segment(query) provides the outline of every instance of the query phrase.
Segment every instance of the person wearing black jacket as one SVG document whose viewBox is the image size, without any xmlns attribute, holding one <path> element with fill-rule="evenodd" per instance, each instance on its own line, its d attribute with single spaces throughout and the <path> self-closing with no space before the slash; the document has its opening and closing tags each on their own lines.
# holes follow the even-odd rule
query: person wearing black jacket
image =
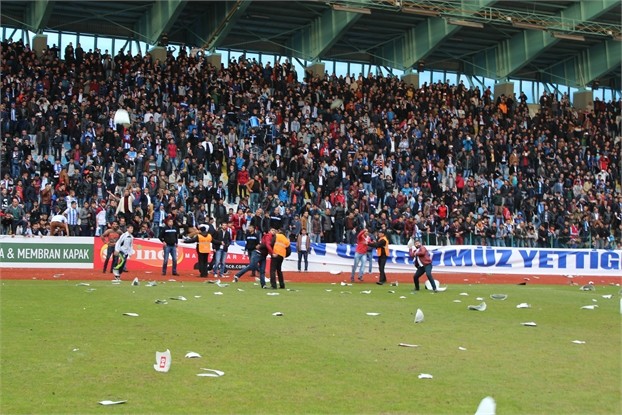
<svg viewBox="0 0 622 415">
<path fill-rule="evenodd" d="M 226 264 L 226 259 L 228 248 L 231 242 L 230 233 L 227 228 L 228 226 L 226 222 L 221 224 L 221 228 L 217 230 L 212 240 L 212 246 L 215 253 L 214 256 L 215 258 L 213 267 L 214 275 L 220 277 L 226 272 L 225 266 Z"/>
<path fill-rule="evenodd" d="M 169 255 L 171 257 L 172 263 L 172 275 L 176 276 L 180 274 L 177 273 L 177 246 L 179 233 L 178 228 L 174 227 L 172 216 L 166 219 L 166 225 L 160 233 L 159 239 L 162 241 L 164 254 L 162 269 L 162 275 L 166 275 L 167 268 Z"/>
</svg>

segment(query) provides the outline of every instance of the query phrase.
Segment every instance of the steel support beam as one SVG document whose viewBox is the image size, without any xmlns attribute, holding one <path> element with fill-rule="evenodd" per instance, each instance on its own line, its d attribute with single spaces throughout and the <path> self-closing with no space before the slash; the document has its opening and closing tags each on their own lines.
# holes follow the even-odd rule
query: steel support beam
<svg viewBox="0 0 622 415">
<path fill-rule="evenodd" d="M 25 18 L 27 27 L 33 32 L 38 33 L 46 28 L 54 6 L 54 1 L 48 0 L 37 0 L 28 3 L 26 10 L 26 14 Z"/>
<path fill-rule="evenodd" d="M 622 49 L 618 41 L 610 40 L 592 47 L 574 56 L 570 59 L 556 64 L 547 69 L 542 72 L 542 81 L 547 82 L 564 84 L 573 87 L 584 87 L 593 81 L 614 70 L 620 67 L 622 60 Z"/>
<path fill-rule="evenodd" d="M 343 11 L 327 10 L 323 14 L 312 21 L 310 25 L 295 33 L 290 42 L 289 48 L 302 59 L 313 61 L 320 59 L 324 52 L 332 47 L 337 40 L 346 32 L 348 28 L 358 20 L 362 15 L 358 13 Z"/>
<path fill-rule="evenodd" d="M 436 47 L 455 33 L 460 30 L 460 26 L 449 24 L 445 19 L 438 17 L 430 17 L 410 30 L 402 37 L 386 44 L 373 53 L 376 57 L 375 64 L 384 66 L 388 66 L 405 70 L 411 68 L 420 61 L 425 59 Z M 475 2 L 479 7 L 472 12 L 475 12 L 493 4 L 497 0 L 477 0 L 475 1 L 463 0 L 463 4 L 468 1 L 472 8 Z"/>
<path fill-rule="evenodd" d="M 144 15 L 140 19 L 137 24 L 136 31 L 142 35 L 144 41 L 152 45 L 157 44 L 162 34 L 168 32 L 181 12 L 187 0 L 164 0 L 154 2 L 150 10 Z"/>
<path fill-rule="evenodd" d="M 506 79 L 529 63 L 539 55 L 560 41 L 545 30 L 524 30 L 511 38 L 498 43 L 496 47 L 485 50 L 475 55 L 467 66 L 471 66 L 470 70 L 477 74 L 494 79 Z M 619 0 L 596 0 L 594 1 L 580 1 L 560 12 L 558 17 L 563 21 L 584 21 L 593 19 L 619 5 Z"/>
<path fill-rule="evenodd" d="M 215 2 L 210 2 L 213 6 L 213 13 L 207 13 L 199 17 L 188 31 L 190 35 L 189 39 L 189 43 L 195 45 L 199 45 L 207 50 L 213 51 L 214 49 L 218 48 L 223 39 L 228 35 L 234 22 L 246 11 L 251 2 L 250 0 L 238 0 L 234 2 L 229 1 Z"/>
</svg>

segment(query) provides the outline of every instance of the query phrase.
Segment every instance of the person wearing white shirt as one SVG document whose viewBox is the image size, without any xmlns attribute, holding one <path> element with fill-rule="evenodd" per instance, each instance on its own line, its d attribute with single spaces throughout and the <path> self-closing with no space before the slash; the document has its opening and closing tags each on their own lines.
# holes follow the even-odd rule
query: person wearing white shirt
<svg viewBox="0 0 622 415">
<path fill-rule="evenodd" d="M 122 234 L 115 244 L 115 250 L 114 255 L 118 257 L 118 263 L 114 266 L 113 271 L 116 281 L 121 279 L 121 274 L 125 269 L 125 265 L 129 257 L 134 253 L 133 246 L 134 237 L 133 236 L 133 226 L 131 223 L 126 226 L 126 232 Z"/>
<path fill-rule="evenodd" d="M 51 217 L 50 224 L 50 235 L 55 236 L 57 231 L 59 230 L 63 231 L 65 236 L 69 236 L 70 234 L 67 219 L 63 214 L 57 214 Z"/>
</svg>

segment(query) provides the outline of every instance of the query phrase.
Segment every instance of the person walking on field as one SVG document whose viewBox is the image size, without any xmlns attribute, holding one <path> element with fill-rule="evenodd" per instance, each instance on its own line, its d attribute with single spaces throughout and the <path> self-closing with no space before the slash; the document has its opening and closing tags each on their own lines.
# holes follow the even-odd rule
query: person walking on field
<svg viewBox="0 0 622 415">
<path fill-rule="evenodd" d="M 276 278 L 278 274 L 279 288 L 284 289 L 285 287 L 284 278 L 282 270 L 282 264 L 286 256 L 287 249 L 290 245 L 289 238 L 286 237 L 281 229 L 279 229 L 276 234 L 273 247 L 272 248 L 272 254 L 270 272 L 270 283 L 272 288 L 276 290 Z"/>
<path fill-rule="evenodd" d="M 389 253 L 389 242 L 384 229 L 380 229 L 378 232 L 378 237 L 377 241 L 369 245 L 377 248 L 378 264 L 380 274 L 379 275 L 379 281 L 375 284 L 381 285 L 385 284 L 387 280 L 386 281 L 385 267 Z"/>
<path fill-rule="evenodd" d="M 370 241 L 368 229 L 364 228 L 357 235 L 357 242 L 355 250 L 354 265 L 353 263 L 351 274 L 351 282 L 354 282 L 355 274 L 358 267 L 359 271 L 359 275 L 358 277 L 359 281 L 363 281 L 363 276 L 365 268 L 365 263 L 367 255 L 368 245 Z"/>
<path fill-rule="evenodd" d="M 119 224 L 116 220 L 112 222 L 111 228 L 107 229 L 101 236 L 101 240 L 107 245 L 107 252 L 106 257 L 103 268 L 103 273 L 106 273 L 108 262 L 112 256 L 112 261 L 110 271 L 112 273 L 119 257 L 113 255 L 115 251 L 115 246 L 117 241 L 122 233 L 119 228 Z"/>
<path fill-rule="evenodd" d="M 208 233 L 208 229 L 207 226 L 200 226 L 199 231 L 200 233 L 190 238 L 184 239 L 184 243 L 197 243 L 196 247 L 198 258 L 198 267 L 200 274 L 200 278 L 206 278 L 208 275 L 208 259 L 211 249 L 212 235 Z"/>
<path fill-rule="evenodd" d="M 421 240 L 417 239 L 414 244 L 414 246 L 411 250 L 410 256 L 414 259 L 414 264 L 417 269 L 413 277 L 415 287 L 415 291 L 420 291 L 420 286 L 419 279 L 425 272 L 434 292 L 437 293 L 437 287 L 434 279 L 432 275 L 432 259 L 426 247 L 422 245 Z"/>
<path fill-rule="evenodd" d="M 133 226 L 131 223 L 126 226 L 126 232 L 122 234 L 115 244 L 115 251 L 114 255 L 118 257 L 117 265 L 113 269 L 113 273 L 116 280 L 121 280 L 121 274 L 124 270 L 124 267 L 128 258 L 133 254 L 133 243 L 134 239 L 133 234 Z"/>
</svg>

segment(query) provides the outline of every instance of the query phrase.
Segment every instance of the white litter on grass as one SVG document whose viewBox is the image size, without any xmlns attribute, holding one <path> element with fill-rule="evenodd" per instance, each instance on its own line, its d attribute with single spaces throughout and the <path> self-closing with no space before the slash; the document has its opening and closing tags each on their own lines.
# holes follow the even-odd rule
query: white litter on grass
<svg viewBox="0 0 622 415">
<path fill-rule="evenodd" d="M 611 299 L 612 297 L 612 295 L 610 294 L 606 294 L 608 295 L 602 295 L 602 298 L 607 299 Z"/>
<path fill-rule="evenodd" d="M 332 289 L 327 289 L 324 291 L 328 292 L 332 292 Z"/>
<path fill-rule="evenodd" d="M 595 291 L 595 288 L 593 284 L 589 283 L 589 284 L 581 286 L 580 289 L 582 291 Z"/>
<path fill-rule="evenodd" d="M 201 358 L 201 355 L 195 352 L 189 351 L 185 356 L 185 358 Z"/>
<path fill-rule="evenodd" d="M 485 299 L 482 297 L 476 297 L 476 300 L 478 301 L 482 301 Z"/>
<path fill-rule="evenodd" d="M 170 297 L 170 299 L 175 300 L 183 301 L 187 301 L 187 299 L 183 296 L 179 296 L 175 297 Z"/>
<path fill-rule="evenodd" d="M 132 282 L 132 286 L 137 286 L 139 285 L 139 281 L 138 277 L 135 277 Z"/>
<path fill-rule="evenodd" d="M 370 290 L 365 290 L 360 292 L 362 294 L 371 294 L 372 291 Z"/>
<path fill-rule="evenodd" d="M 476 411 L 475 415 L 495 415 L 496 413 L 496 405 L 495 400 L 491 397 L 485 397 L 480 403 Z"/>
<path fill-rule="evenodd" d="M 414 348 L 419 347 L 419 345 L 413 344 L 404 343 L 400 343 L 397 345 L 401 347 Z"/>
<path fill-rule="evenodd" d="M 536 327 L 538 325 L 534 322 L 522 322 L 524 323 L 520 323 L 524 326 L 532 327 Z"/>
<path fill-rule="evenodd" d="M 517 309 L 524 309 L 531 308 L 531 305 L 527 303 L 521 303 L 516 306 Z"/>
<path fill-rule="evenodd" d="M 390 294 L 392 294 L 396 292 L 394 290 L 390 290 L 386 292 Z"/>
<path fill-rule="evenodd" d="M 395 281 L 393 282 L 389 285 L 394 286 L 396 287 L 399 286 L 399 282 L 397 281 Z"/>
<path fill-rule="evenodd" d="M 136 317 L 140 316 L 139 315 L 139 314 L 131 312 L 127 312 L 122 314 L 125 316 Z"/>
<path fill-rule="evenodd" d="M 196 375 L 200 377 L 213 377 L 215 378 L 220 377 L 220 376 L 214 373 L 200 373 Z"/>
<path fill-rule="evenodd" d="M 336 270 L 332 270 L 331 269 L 330 274 L 334 275 L 338 275 L 341 274 L 341 271 Z"/>
<path fill-rule="evenodd" d="M 96 288 L 89 288 L 84 291 L 86 292 L 91 292 L 96 291 Z"/>
<path fill-rule="evenodd" d="M 342 281 L 340 284 L 342 286 L 346 286 L 347 284 L 347 283 Z"/>
<path fill-rule="evenodd" d="M 455 303 L 461 303 L 462 301 L 458 299 L 452 301 Z"/>
<path fill-rule="evenodd" d="M 156 364 L 154 364 L 154 369 L 159 372 L 168 372 L 170 368 L 171 364 L 171 355 L 170 350 L 167 349 L 165 352 L 156 352 Z"/>
<path fill-rule="evenodd" d="M 272 313 L 272 316 L 283 316 L 283 313 L 281 312 L 276 312 Z"/>
<path fill-rule="evenodd" d="M 459 345 L 458 350 L 462 351 L 466 351 L 467 349 L 464 347 L 460 346 Z"/>
<path fill-rule="evenodd" d="M 422 373 L 418 375 L 418 378 L 421 379 L 433 379 L 433 376 L 430 374 Z"/>
<path fill-rule="evenodd" d="M 160 299 L 156 299 L 155 302 L 157 304 L 168 304 L 167 300 Z"/>
<path fill-rule="evenodd" d="M 268 292 L 267 295 L 270 296 L 276 296 L 280 295 L 280 293 L 274 292 Z"/>
<path fill-rule="evenodd" d="M 578 340 L 573 340 L 572 343 L 577 344 L 586 344 L 586 341 Z"/>
<path fill-rule="evenodd" d="M 200 369 L 207 372 L 211 372 L 212 375 L 217 375 L 214 377 L 219 377 L 224 376 L 225 372 L 220 370 L 206 368 L 202 368 Z M 208 374 L 200 374 L 196 376 L 208 376 Z M 213 377 L 215 376 L 210 376 Z"/>
<path fill-rule="evenodd" d="M 90 285 L 89 283 L 85 283 L 84 282 L 76 284 L 76 286 L 90 286 Z"/>
<path fill-rule="evenodd" d="M 74 352 L 76 352 L 80 350 L 79 348 L 75 348 L 71 350 Z"/>
<path fill-rule="evenodd" d="M 112 280 L 112 284 L 115 285 L 120 285 L 121 283 L 121 281 L 119 280 Z"/>
<path fill-rule="evenodd" d="M 200 295 L 195 295 L 194 298 L 198 298 L 196 299 L 203 297 Z"/>
<path fill-rule="evenodd" d="M 492 294 L 491 296 L 490 294 L 490 298 L 496 300 L 506 300 L 508 296 L 505 294 Z"/>
<path fill-rule="evenodd" d="M 223 295 L 223 293 L 221 292 L 214 292 L 214 295 Z"/>
<path fill-rule="evenodd" d="M 237 288 L 237 291 L 242 292 L 244 292 L 244 290 L 240 288 Z"/>
<path fill-rule="evenodd" d="M 469 294 L 465 292 L 463 292 L 458 295 L 462 296 L 468 296 Z"/>
<path fill-rule="evenodd" d="M 122 404 L 127 402 L 127 400 L 116 401 L 108 400 L 104 400 L 99 402 L 99 404 L 106 406 L 111 405 Z"/>
<path fill-rule="evenodd" d="M 423 322 L 424 320 L 424 314 L 421 309 L 417 309 L 415 316 L 414 322 L 417 323 Z"/>
<path fill-rule="evenodd" d="M 487 306 L 485 302 L 483 302 L 478 305 L 469 305 L 468 308 L 469 310 L 480 311 L 485 311 L 487 308 Z"/>
<path fill-rule="evenodd" d="M 348 291 L 342 291 L 339 293 L 344 294 L 352 294 L 352 292 Z"/>
<path fill-rule="evenodd" d="M 408 297 L 404 296 L 401 296 L 398 298 L 402 299 L 406 299 Z"/>
<path fill-rule="evenodd" d="M 366 315 L 371 316 L 379 316 L 380 314 L 381 313 L 373 312 L 367 312 Z"/>
<path fill-rule="evenodd" d="M 594 310 L 599 306 L 597 305 L 585 305 L 587 306 L 582 306 L 581 309 L 590 310 Z"/>
<path fill-rule="evenodd" d="M 447 290 L 447 287 L 441 287 L 441 283 L 439 280 L 435 280 L 436 290 L 439 292 L 443 292 Z M 424 285 L 426 289 L 432 291 L 432 286 L 429 280 L 427 280 Z"/>
<path fill-rule="evenodd" d="M 156 281 L 153 281 L 149 282 L 145 285 L 148 287 L 150 287 L 157 286 L 157 285 Z"/>
<path fill-rule="evenodd" d="M 220 283 L 220 282 L 219 280 L 216 284 L 217 286 L 222 288 L 227 287 L 230 285 L 227 283 Z"/>
</svg>

